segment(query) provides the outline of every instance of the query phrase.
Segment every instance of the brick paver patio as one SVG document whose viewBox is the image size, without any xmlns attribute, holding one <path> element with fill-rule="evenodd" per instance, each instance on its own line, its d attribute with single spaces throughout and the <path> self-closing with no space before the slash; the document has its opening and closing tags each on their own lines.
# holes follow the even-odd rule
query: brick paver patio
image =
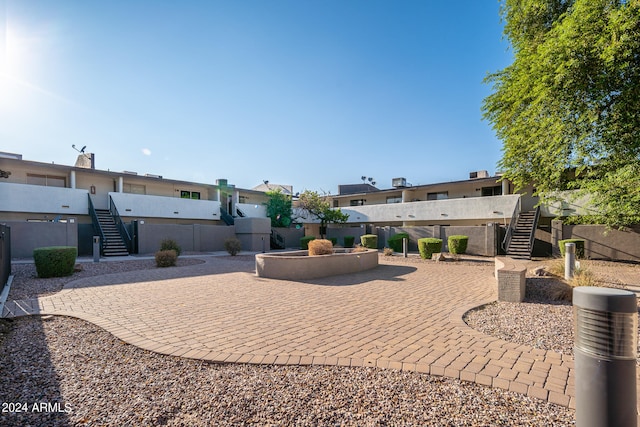
<svg viewBox="0 0 640 427">
<path fill-rule="evenodd" d="M 345 276 L 314 280 L 304 283 L 260 278 L 255 275 L 253 261 L 228 257 L 206 257 L 206 263 L 187 267 L 118 273 L 76 280 L 56 294 L 36 300 L 7 302 L 4 315 L 47 314 L 66 315 L 84 319 L 105 329 L 127 343 L 149 350 L 170 355 L 220 362 L 278 364 L 367 366 L 413 371 L 446 376 L 510 390 L 574 408 L 573 357 L 500 340 L 471 329 L 461 319 L 466 310 L 496 299 L 493 263 L 462 264 L 448 263 L 386 263 L 382 257 L 380 267 L 370 271 Z"/>
</svg>

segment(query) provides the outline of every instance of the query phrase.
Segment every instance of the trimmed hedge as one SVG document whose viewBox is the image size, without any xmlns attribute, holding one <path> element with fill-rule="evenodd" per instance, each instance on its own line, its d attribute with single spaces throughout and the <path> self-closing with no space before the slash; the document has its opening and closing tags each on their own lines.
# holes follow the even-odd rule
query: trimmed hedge
<svg viewBox="0 0 640 427">
<path fill-rule="evenodd" d="M 469 237 L 462 235 L 452 235 L 448 237 L 448 246 L 450 254 L 464 254 L 466 251 L 468 245 L 468 241 Z"/>
<path fill-rule="evenodd" d="M 77 255 L 77 248 L 69 246 L 55 246 L 53 247 L 44 247 L 34 249 L 33 254 L 38 277 L 44 278 L 68 276 L 73 274 Z"/>
<path fill-rule="evenodd" d="M 309 242 L 315 239 L 315 236 L 305 236 L 300 239 L 300 245 L 302 250 L 308 250 L 308 248 Z"/>
<path fill-rule="evenodd" d="M 443 242 L 442 239 L 434 238 L 422 238 L 418 240 L 418 247 L 420 254 L 421 258 L 426 259 L 431 259 L 433 254 L 433 253 L 437 253 L 442 252 L 442 246 Z"/>
<path fill-rule="evenodd" d="M 409 237 L 408 233 L 401 232 L 390 237 L 387 241 L 388 244 L 391 249 L 396 252 L 402 252 L 403 248 L 403 239 L 405 238 L 409 239 Z"/>
<path fill-rule="evenodd" d="M 333 246 L 335 246 L 337 245 L 337 242 L 338 238 L 336 237 L 332 237 L 327 239 L 332 243 Z"/>
<path fill-rule="evenodd" d="M 166 250 L 159 251 L 155 253 L 155 259 L 157 267 L 166 267 L 175 266 L 178 257 L 176 251 L 172 249 Z"/>
<path fill-rule="evenodd" d="M 308 248 L 308 256 L 322 255 L 333 254 L 333 246 L 331 241 L 326 239 L 316 239 L 309 241 Z"/>
<path fill-rule="evenodd" d="M 565 255 L 565 243 L 575 243 L 576 249 L 576 258 L 584 258 L 584 252 L 585 240 L 581 239 L 567 239 L 558 241 L 560 251 L 563 259 Z"/>
<path fill-rule="evenodd" d="M 345 248 L 349 248 L 353 247 L 355 241 L 355 237 L 353 236 L 344 236 L 343 241 L 344 239 L 344 246 Z"/>
<path fill-rule="evenodd" d="M 361 245 L 369 249 L 376 249 L 377 251 L 377 246 L 378 236 L 373 234 L 366 234 L 361 236 Z"/>
</svg>

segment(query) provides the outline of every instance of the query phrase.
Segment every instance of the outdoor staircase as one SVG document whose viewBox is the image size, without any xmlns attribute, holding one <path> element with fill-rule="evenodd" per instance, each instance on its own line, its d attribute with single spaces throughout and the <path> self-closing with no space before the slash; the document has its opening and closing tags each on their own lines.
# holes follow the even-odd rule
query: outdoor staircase
<svg viewBox="0 0 640 427">
<path fill-rule="evenodd" d="M 105 242 L 103 242 L 103 251 L 102 255 L 106 257 L 113 256 L 128 256 L 129 254 L 127 247 L 117 227 L 114 219 L 108 209 L 95 209 L 98 221 L 104 234 Z"/>
<path fill-rule="evenodd" d="M 286 247 L 285 240 L 284 236 L 272 228 L 271 230 L 270 243 L 270 248 L 273 249 L 285 249 Z"/>
<path fill-rule="evenodd" d="M 533 243 L 535 239 L 535 229 L 536 231 L 539 215 L 539 209 L 520 213 L 517 219 L 516 226 L 512 228 L 510 240 L 506 249 L 507 256 L 519 259 L 531 259 L 531 255 L 533 251 Z"/>
<path fill-rule="evenodd" d="M 221 206 L 220 209 L 221 217 L 222 221 L 226 223 L 228 225 L 234 225 L 234 217 L 228 213 L 227 209 L 226 209 Z"/>
</svg>

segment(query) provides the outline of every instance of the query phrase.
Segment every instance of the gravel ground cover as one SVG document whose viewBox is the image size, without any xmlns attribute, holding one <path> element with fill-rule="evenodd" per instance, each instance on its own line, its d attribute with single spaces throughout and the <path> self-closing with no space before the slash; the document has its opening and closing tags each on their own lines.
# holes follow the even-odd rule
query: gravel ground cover
<svg viewBox="0 0 640 427">
<path fill-rule="evenodd" d="M 117 261 L 106 261 L 95 263 L 83 263 L 79 264 L 82 270 L 70 276 L 53 278 L 41 279 L 38 278 L 34 263 L 18 264 L 12 264 L 12 273 L 14 276 L 14 280 L 8 296 L 8 300 L 17 300 L 49 295 L 60 291 L 64 285 L 72 281 L 82 278 L 102 275 L 111 273 L 149 269 L 153 269 L 157 268 L 154 259 L 143 259 L 139 260 Z M 179 267 L 203 263 L 203 260 L 195 258 L 179 258 L 176 265 Z"/>
<path fill-rule="evenodd" d="M 545 350 L 551 350 L 568 355 L 573 355 L 574 334 L 573 315 L 573 307 L 571 301 L 554 299 L 553 295 L 560 286 L 564 286 L 562 280 L 553 276 L 534 276 L 530 268 L 527 279 L 525 300 L 521 303 L 495 302 L 478 308 L 467 313 L 464 320 L 470 326 L 486 334 L 509 341 Z M 592 273 L 598 286 L 624 289 L 626 285 L 640 284 L 640 265 L 601 261 L 582 261 L 582 267 Z M 546 261 L 541 263 L 532 262 L 530 266 L 551 268 L 551 263 L 558 261 Z"/>
<path fill-rule="evenodd" d="M 0 425 L 12 426 L 141 425 L 414 425 L 484 426 L 505 425 L 573 425 L 575 412 L 567 408 L 506 391 L 455 380 L 416 373 L 364 368 L 280 366 L 263 366 L 232 364 L 215 364 L 155 354 L 126 344 L 105 331 L 89 323 L 73 318 L 47 316 L 24 318 L 0 322 L 7 331 L 0 346 L 0 363 L 3 379 L 0 383 L 0 402 L 26 412 L 0 412 Z M 24 267 L 24 273 L 15 272 L 14 287 L 22 298 L 53 292 L 57 288 L 42 283 L 51 279 L 38 279 Z M 102 274 L 123 269 L 145 267 L 127 263 L 109 263 L 107 270 L 99 270 L 108 263 L 93 264 L 78 274 Z M 501 317 L 515 316 L 508 324 L 519 322 L 522 329 L 532 329 L 530 317 L 502 312 Z M 418 259 L 393 257 L 392 262 L 404 263 L 423 262 Z M 483 262 L 478 260 L 460 260 L 469 263 Z M 490 315 L 486 308 L 477 312 Z M 152 261 L 146 267 L 155 268 Z"/>
</svg>

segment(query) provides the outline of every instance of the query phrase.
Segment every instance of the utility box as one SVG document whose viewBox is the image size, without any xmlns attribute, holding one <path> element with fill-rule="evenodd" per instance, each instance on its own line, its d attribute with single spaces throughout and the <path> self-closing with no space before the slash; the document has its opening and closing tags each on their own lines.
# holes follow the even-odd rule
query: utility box
<svg viewBox="0 0 640 427">
<path fill-rule="evenodd" d="M 636 365 L 638 333 L 637 299 L 634 293 L 618 289 L 591 287 L 578 287 L 573 290 L 575 341 L 574 346 L 576 402 L 576 423 L 577 427 L 594 426 L 616 426 L 637 427 Z"/>
</svg>

